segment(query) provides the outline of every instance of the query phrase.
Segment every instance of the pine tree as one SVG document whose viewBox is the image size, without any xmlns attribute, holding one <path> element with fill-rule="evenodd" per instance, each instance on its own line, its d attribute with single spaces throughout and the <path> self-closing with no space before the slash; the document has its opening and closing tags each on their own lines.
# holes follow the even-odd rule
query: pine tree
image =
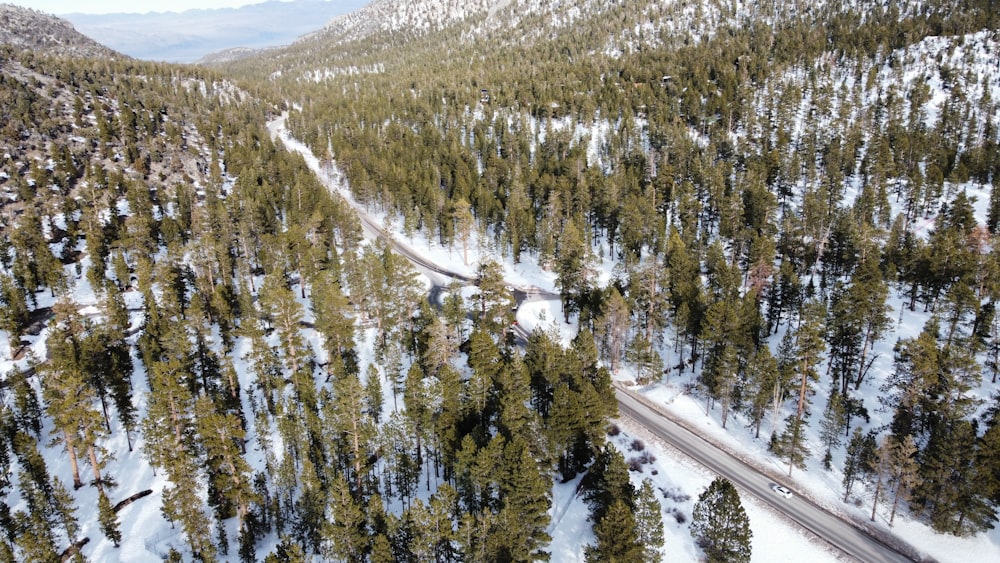
<svg viewBox="0 0 1000 563">
<path fill-rule="evenodd" d="M 457 493 L 449 484 L 445 483 L 440 485 L 430 499 L 428 509 L 434 555 L 436 560 L 443 561 L 457 560 L 459 555 L 456 543 L 456 535 Z"/>
<path fill-rule="evenodd" d="M 743 340 L 739 324 L 738 309 L 735 300 L 721 299 L 712 303 L 707 309 L 700 336 L 706 355 L 705 366 L 700 378 L 701 384 L 706 393 L 708 405 L 714 400 L 719 400 L 722 404 L 722 424 L 725 428 L 736 387 L 739 366 L 737 348 Z"/>
<path fill-rule="evenodd" d="M 116 548 L 119 547 L 122 537 L 118 518 L 106 494 L 100 490 L 98 501 L 98 514 L 101 530 L 109 540 L 113 543 Z"/>
<path fill-rule="evenodd" d="M 374 364 L 369 364 L 367 370 L 364 391 L 364 401 L 365 409 L 368 415 L 377 426 L 381 418 L 383 409 L 384 399 L 381 381 L 381 376 Z"/>
<path fill-rule="evenodd" d="M 309 561 L 302 547 L 287 536 L 282 538 L 281 542 L 276 546 L 274 551 L 266 556 L 264 560 L 265 563 L 306 563 Z"/>
<path fill-rule="evenodd" d="M 543 447 L 538 436 L 540 421 L 536 414 L 529 408 L 531 395 L 528 372 L 519 355 L 515 355 L 505 361 L 504 369 L 500 373 L 498 381 L 499 409 L 498 424 L 499 430 L 508 440 L 512 440 L 515 436 L 519 436 L 523 439 L 530 439 L 529 448 L 534 452 L 541 452 Z"/>
<path fill-rule="evenodd" d="M 468 362 L 473 371 L 471 379 L 468 381 L 466 402 L 467 408 L 480 417 L 484 426 L 488 423 L 494 413 L 495 383 L 502 368 L 502 361 L 499 349 L 490 337 L 488 331 L 477 326 L 473 330 L 469 341 Z"/>
<path fill-rule="evenodd" d="M 810 452 L 806 444 L 805 428 L 806 424 L 804 420 L 798 418 L 794 415 L 790 415 L 786 420 L 786 429 L 779 435 L 772 435 L 772 440 L 770 446 L 772 452 L 787 460 L 789 477 L 794 467 L 805 469 L 805 460 L 809 457 Z"/>
<path fill-rule="evenodd" d="M 243 443 L 246 434 L 237 415 L 218 412 L 216 406 L 206 394 L 196 400 L 195 408 L 196 418 L 196 427 L 205 459 L 205 465 L 212 484 L 211 488 L 219 497 L 209 499 L 220 515 L 229 518 L 234 508 L 237 519 L 237 530 L 242 531 L 252 503 L 256 501 L 250 478 L 250 468 L 239 445 Z"/>
<path fill-rule="evenodd" d="M 587 546 L 586 551 L 586 561 L 595 563 L 599 562 L 620 563 L 642 561 L 644 556 L 643 547 L 640 543 L 636 521 L 632 510 L 626 502 L 620 499 L 615 499 L 607 509 L 605 514 L 594 524 L 594 531 L 597 541 L 596 546 Z"/>
<path fill-rule="evenodd" d="M 884 489 L 887 478 L 891 471 L 891 436 L 886 436 L 876 448 L 872 457 L 869 461 L 869 477 L 873 481 L 871 521 L 875 521 L 878 505 L 884 494 Z"/>
<path fill-rule="evenodd" d="M 652 341 L 655 333 L 662 331 L 667 321 L 667 304 L 666 288 L 669 276 L 667 269 L 656 257 L 643 262 L 630 271 L 629 284 L 629 293 L 635 304 L 638 325 L 644 329 L 646 340 Z"/>
<path fill-rule="evenodd" d="M 14 279 L 5 274 L 0 274 L 0 329 L 7 333 L 12 357 L 16 353 L 20 345 L 20 339 L 21 333 L 28 323 L 29 317 L 29 311 L 24 292 L 16 284 Z"/>
<path fill-rule="evenodd" d="M 869 253 L 864 258 L 855 273 L 851 289 L 851 299 L 853 306 L 859 313 L 862 344 L 854 385 L 855 391 L 860 388 L 871 366 L 868 360 L 868 353 L 875 343 L 879 341 L 891 322 L 889 315 L 890 308 L 885 302 L 890 292 L 879 267 L 878 258 L 875 253 Z"/>
<path fill-rule="evenodd" d="M 629 343 L 626 349 L 626 359 L 634 365 L 636 370 L 636 381 L 641 385 L 647 385 L 659 381 L 663 373 L 663 361 L 651 342 L 647 341 L 641 334 L 637 334 Z"/>
<path fill-rule="evenodd" d="M 940 371 L 940 353 L 937 343 L 937 324 L 932 317 L 917 337 L 902 340 L 895 345 L 894 371 L 887 380 L 883 389 L 883 396 L 881 400 L 886 407 L 893 409 L 893 417 L 890 430 L 899 441 L 909 435 L 918 435 L 925 428 L 934 408 L 929 405 L 928 397 Z"/>
<path fill-rule="evenodd" d="M 57 312 L 56 329 L 48 340 L 50 359 L 43 367 L 48 376 L 43 379 L 43 394 L 48 412 L 54 423 L 53 434 L 58 435 L 68 454 L 75 488 L 82 487 L 77 461 L 78 452 L 85 452 L 91 464 L 95 485 L 100 489 L 103 485 L 101 470 L 103 464 L 98 455 L 103 440 L 109 433 L 96 406 L 97 396 L 85 373 L 86 359 L 82 356 L 85 326 L 71 303 L 61 302 L 56 305 Z"/>
<path fill-rule="evenodd" d="M 319 275 L 314 283 L 311 306 L 316 319 L 315 323 L 316 329 L 323 335 L 326 352 L 331 356 L 344 354 L 347 350 L 354 347 L 354 319 L 349 315 L 350 309 L 347 297 L 343 294 L 339 281 L 332 272 L 327 271 Z"/>
<path fill-rule="evenodd" d="M 285 362 L 285 368 L 291 373 L 297 372 L 304 363 L 307 352 L 307 348 L 299 331 L 300 323 L 303 317 L 303 308 L 280 275 L 273 273 L 266 276 L 260 292 L 261 309 L 269 320 L 274 325 L 282 343 L 282 350 Z"/>
<path fill-rule="evenodd" d="M 24 432 L 30 433 L 37 439 L 41 439 L 42 419 L 42 407 L 34 387 L 28 380 L 25 371 L 15 368 L 6 374 L 8 388 L 13 391 L 13 398 L 12 403 L 14 424 Z"/>
<path fill-rule="evenodd" d="M 994 394 L 993 403 L 987 410 L 986 419 L 986 430 L 980 440 L 977 459 L 977 470 L 982 479 L 981 485 L 984 490 L 984 495 L 988 497 L 995 507 L 1000 508 L 1000 394 Z"/>
<path fill-rule="evenodd" d="M 461 287 L 458 282 L 452 282 L 447 289 L 447 293 L 443 300 L 441 311 L 445 322 L 449 329 L 451 336 L 457 341 L 462 341 L 464 338 L 464 325 L 468 313 L 465 304 L 464 299 L 461 293 Z"/>
<path fill-rule="evenodd" d="M 392 546 L 387 536 L 380 533 L 374 537 L 371 548 L 369 558 L 372 563 L 393 563 L 396 561 L 392 550 Z"/>
<path fill-rule="evenodd" d="M 597 321 L 595 332 L 601 343 L 602 354 L 612 372 L 617 372 L 620 363 L 625 354 L 625 346 L 628 341 L 627 337 L 630 327 L 630 314 L 627 303 L 616 287 L 612 286 L 607 290 L 601 306 L 601 314 Z"/>
<path fill-rule="evenodd" d="M 835 387 L 831 392 L 824 413 L 824 417 L 820 424 L 820 439 L 826 448 L 823 460 L 824 468 L 830 471 L 832 459 L 832 449 L 840 446 L 842 429 L 847 423 L 846 409 L 839 390 Z"/>
<path fill-rule="evenodd" d="M 440 369 L 456 355 L 458 350 L 458 342 L 452 339 L 446 326 L 432 311 L 428 304 L 426 313 L 429 318 L 427 326 L 418 334 L 418 339 L 423 341 L 423 350 L 421 358 L 424 367 L 429 375 L 436 375 Z M 420 317 L 424 317 L 424 310 Z"/>
<path fill-rule="evenodd" d="M 194 429 L 194 400 L 187 382 L 191 376 L 186 364 L 183 350 L 173 350 L 171 356 L 162 361 L 154 362 L 147 369 L 150 385 L 146 415 L 142 423 L 144 442 L 144 452 L 152 465 L 165 468 L 182 450 L 186 453 L 193 445 L 192 441 Z"/>
<path fill-rule="evenodd" d="M 900 501 L 908 502 L 914 489 L 919 483 L 919 467 L 917 457 L 918 449 L 915 444 L 912 436 L 906 436 L 902 442 L 890 435 L 886 439 L 889 444 L 889 454 L 890 472 L 888 485 L 891 489 L 892 499 L 892 507 L 888 524 L 892 526 Z"/>
<path fill-rule="evenodd" d="M 745 409 L 753 425 L 755 438 L 759 438 L 761 427 L 769 406 L 777 407 L 786 391 L 784 382 L 779 378 L 780 373 L 776 359 L 772 355 L 768 346 L 761 346 L 752 354 L 747 363 L 744 386 L 743 390 L 746 398 Z"/>
<path fill-rule="evenodd" d="M 333 389 L 334 397 L 323 407 L 324 427 L 336 438 L 334 447 L 340 450 L 346 465 L 350 469 L 345 469 L 345 478 L 349 478 L 353 494 L 358 495 L 363 491 L 362 486 L 369 470 L 369 458 L 372 448 L 371 443 L 377 433 L 372 420 L 366 413 L 364 390 L 356 373 L 349 371 L 338 375 L 334 382 Z M 407 413 L 411 412 L 408 405 Z"/>
<path fill-rule="evenodd" d="M 710 485 L 707 490 L 700 495 L 692 513 L 691 532 L 697 543 L 704 551 L 708 561 L 715 563 L 749 562 L 751 557 L 751 545 L 752 533 L 748 519 L 740 501 L 739 493 L 729 481 L 723 478 L 717 478 Z"/>
<path fill-rule="evenodd" d="M 475 308 L 473 315 L 475 325 L 481 328 L 493 337 L 496 342 L 500 336 L 510 325 L 514 319 L 513 309 L 516 303 L 503 278 L 503 271 L 499 263 L 488 261 L 480 264 L 477 271 L 476 284 L 478 291 L 473 297 Z"/>
<path fill-rule="evenodd" d="M 471 240 L 475 219 L 472 214 L 471 207 L 468 201 L 463 198 L 453 202 L 453 209 L 452 213 L 455 224 L 455 230 L 462 245 L 463 264 L 469 265 L 468 248 Z"/>
<path fill-rule="evenodd" d="M 968 444 L 978 445 L 976 440 L 977 428 L 975 421 L 959 420 L 939 423 L 932 429 L 928 443 L 921 453 L 920 482 L 914 490 L 911 508 L 918 514 L 927 516 L 931 525 L 935 530 L 961 536 L 970 535 L 992 528 L 997 519 L 996 511 L 986 496 L 988 492 L 981 487 L 976 460 L 977 450 Z"/>
<path fill-rule="evenodd" d="M 595 522 L 599 522 L 609 509 L 612 503 L 616 500 L 624 501 L 631 511 L 634 504 L 635 490 L 629 479 L 628 470 L 623 456 L 611 443 L 605 443 L 581 484 L 584 498 L 591 510 L 591 519 Z"/>
<path fill-rule="evenodd" d="M 113 403 L 130 448 L 132 444 L 131 436 L 138 424 L 136 408 L 132 401 L 132 379 L 133 367 L 128 344 L 123 340 L 127 327 L 113 326 L 110 320 L 107 325 L 93 328 L 90 333 L 81 343 L 85 369 L 89 373 L 91 385 L 96 391 L 101 404 L 107 431 L 110 435 L 111 429 L 107 405 L 109 399 Z"/>
<path fill-rule="evenodd" d="M 365 528 L 365 520 L 363 510 L 352 496 L 350 492 L 350 487 L 343 476 L 334 476 L 333 481 L 330 500 L 332 508 L 332 516 L 323 524 L 323 534 L 325 546 L 323 550 L 324 557 L 340 561 L 359 562 L 364 561 L 364 552 L 369 540 Z"/>
<path fill-rule="evenodd" d="M 212 540 L 211 521 L 202 508 L 203 504 L 199 496 L 198 472 L 189 456 L 182 454 L 175 456 L 166 470 L 173 485 L 164 489 L 161 511 L 166 519 L 172 523 L 179 523 L 186 537 L 188 544 L 196 558 L 202 561 L 214 561 L 217 550 Z"/>
<path fill-rule="evenodd" d="M 797 368 L 800 378 L 799 396 L 795 416 L 801 422 L 805 416 L 808 398 L 811 392 L 810 382 L 819 378 L 816 369 L 821 360 L 821 356 L 826 347 L 823 338 L 823 319 L 825 312 L 825 307 L 821 301 L 811 301 L 803 305 L 800 322 L 795 334 L 795 353 L 798 360 Z"/>
<path fill-rule="evenodd" d="M 556 264 L 556 286 L 559 290 L 562 301 L 564 321 L 568 323 L 571 314 L 579 310 L 582 297 L 589 291 L 593 275 L 591 263 L 592 257 L 583 236 L 573 220 L 565 222 L 559 241 Z"/>
<path fill-rule="evenodd" d="M 25 500 L 28 511 L 17 511 L 13 517 L 15 529 L 20 531 L 13 539 L 15 543 L 22 551 L 24 560 L 54 561 L 58 559 L 56 552 L 56 527 L 60 527 L 68 539 L 75 540 L 80 528 L 71 494 L 63 487 L 60 480 L 51 478 L 44 459 L 38 450 L 35 440 L 25 432 L 16 432 L 13 439 L 13 449 L 21 466 L 17 481 L 21 498 Z"/>
<path fill-rule="evenodd" d="M 498 560 L 524 561 L 547 560 L 549 555 L 543 549 L 551 539 L 546 531 L 550 522 L 549 510 L 551 506 L 551 481 L 533 455 L 522 435 L 518 435 L 507 442 L 504 452 L 502 468 L 498 468 L 499 494 L 503 504 L 497 516 L 499 550 L 493 550 Z"/>
<path fill-rule="evenodd" d="M 871 434 L 864 434 L 860 427 L 855 427 L 846 450 L 846 454 L 843 472 L 843 483 L 845 490 L 843 501 L 847 502 L 851 491 L 855 483 L 870 473 L 876 449 L 875 437 Z"/>
<path fill-rule="evenodd" d="M 662 559 L 661 553 L 665 540 L 661 505 L 655 494 L 651 479 L 643 479 L 642 485 L 637 493 L 636 501 L 635 516 L 637 527 L 639 544 L 643 546 L 643 560 L 647 563 L 654 563 Z"/>
</svg>

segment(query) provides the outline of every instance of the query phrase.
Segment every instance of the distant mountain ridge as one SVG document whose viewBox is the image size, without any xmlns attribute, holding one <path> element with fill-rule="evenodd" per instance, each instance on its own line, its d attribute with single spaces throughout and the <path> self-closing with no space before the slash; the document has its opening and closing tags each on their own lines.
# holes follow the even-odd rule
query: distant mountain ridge
<svg viewBox="0 0 1000 563">
<path fill-rule="evenodd" d="M 184 12 L 156 12 L 144 14 L 104 14 L 98 15 L 74 13 L 63 15 L 83 33 L 122 52 L 141 59 L 177 62 L 195 62 L 209 54 L 235 49 L 239 52 L 287 44 L 305 34 L 315 31 L 336 16 L 359 8 L 367 4 L 369 0 L 295 0 L 287 2 L 272 0 L 239 8 L 189 10 Z"/>
<path fill-rule="evenodd" d="M 0 43 L 20 48 L 61 55 L 85 57 L 120 57 L 120 54 L 102 45 L 78 31 L 68 21 L 36 10 L 0 3 Z"/>
<path fill-rule="evenodd" d="M 320 34 L 343 39 L 359 39 L 380 32 L 391 32 L 403 30 L 416 34 L 443 27 L 486 12 L 491 12 L 511 4 L 511 0 L 438 0 L 424 1 L 402 0 L 376 0 L 367 6 L 359 10 L 336 17 L 325 26 Z"/>
</svg>

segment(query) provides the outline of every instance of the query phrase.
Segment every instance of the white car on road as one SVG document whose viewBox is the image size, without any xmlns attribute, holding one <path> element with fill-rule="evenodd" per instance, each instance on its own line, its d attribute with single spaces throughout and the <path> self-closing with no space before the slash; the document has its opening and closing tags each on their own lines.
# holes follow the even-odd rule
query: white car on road
<svg viewBox="0 0 1000 563">
<path fill-rule="evenodd" d="M 771 488 L 774 492 L 787 499 L 792 498 L 793 494 L 790 490 L 780 485 L 772 484 Z"/>
</svg>

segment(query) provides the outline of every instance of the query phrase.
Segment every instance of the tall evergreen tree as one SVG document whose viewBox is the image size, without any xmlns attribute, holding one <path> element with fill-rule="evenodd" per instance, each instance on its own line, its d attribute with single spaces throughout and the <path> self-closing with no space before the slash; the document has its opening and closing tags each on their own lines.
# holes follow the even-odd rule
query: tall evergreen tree
<svg viewBox="0 0 1000 563">
<path fill-rule="evenodd" d="M 326 546 L 323 551 L 325 557 L 339 561 L 352 562 L 361 562 L 365 560 L 365 548 L 369 541 L 365 524 L 363 509 L 351 494 L 348 482 L 341 476 L 335 476 L 333 480 L 330 502 L 332 516 L 325 521 L 323 528 L 323 535 Z"/>
<path fill-rule="evenodd" d="M 53 431 L 63 443 L 69 458 L 75 489 L 83 486 L 77 465 L 77 456 L 79 452 L 85 453 L 90 462 L 93 475 L 93 483 L 100 489 L 103 485 L 101 470 L 103 463 L 99 456 L 102 449 L 102 441 L 109 434 L 102 417 L 96 406 L 97 394 L 87 378 L 83 344 L 86 328 L 83 321 L 75 311 L 75 305 L 61 301 L 57 306 L 56 329 L 48 341 L 50 358 L 43 368 L 48 376 L 43 379 L 43 391 L 48 413 L 55 423 Z"/>
<path fill-rule="evenodd" d="M 843 471 L 843 483 L 845 490 L 843 501 L 847 502 L 854 484 L 870 473 L 876 450 L 875 438 L 871 433 L 865 434 L 860 427 L 855 427 L 847 447 Z"/>
<path fill-rule="evenodd" d="M 212 486 L 209 488 L 219 496 L 208 499 L 222 518 L 228 518 L 234 511 L 237 519 L 237 531 L 243 531 L 252 503 L 257 500 L 250 479 L 251 469 L 245 458 L 241 447 L 246 435 L 238 417 L 229 413 L 220 413 L 213 402 L 206 394 L 197 399 L 195 404 L 196 424 L 200 445 L 205 457 L 205 464 Z"/>
<path fill-rule="evenodd" d="M 23 329 L 27 327 L 29 316 L 29 311 L 24 292 L 16 283 L 13 278 L 5 274 L 0 274 L 0 329 L 7 333 L 11 353 L 12 357 L 20 346 L 20 337 Z"/>
<path fill-rule="evenodd" d="M 700 496 L 692 514 L 691 532 L 697 543 L 703 550 L 708 561 L 713 563 L 734 562 L 749 562 L 751 557 L 751 545 L 752 533 L 748 519 L 741 503 L 738 491 L 729 481 L 723 478 L 716 478 Z"/>
<path fill-rule="evenodd" d="M 101 529 L 104 534 L 113 544 L 116 548 L 119 547 L 122 537 L 118 518 L 106 494 L 100 490 L 98 500 L 98 517 Z"/>
<path fill-rule="evenodd" d="M 480 264 L 477 270 L 476 283 L 478 291 L 473 297 L 475 308 L 473 315 L 474 323 L 485 331 L 498 341 L 503 331 L 507 329 L 514 320 L 513 309 L 516 303 L 513 296 L 503 280 L 503 270 L 497 262 L 487 261 Z"/>
<path fill-rule="evenodd" d="M 918 450 L 912 436 L 906 436 L 902 442 L 891 436 L 886 438 L 889 443 L 889 455 L 890 473 L 888 486 L 891 487 L 892 506 L 888 525 L 893 526 L 895 516 L 901 501 L 909 502 L 912 492 L 920 482 L 918 461 L 917 456 Z"/>
<path fill-rule="evenodd" d="M 637 525 L 639 543 L 643 548 L 643 561 L 647 563 L 654 563 L 662 559 L 661 553 L 665 540 L 661 505 L 655 494 L 651 480 L 647 478 L 643 482 L 637 493 L 635 512 L 635 518 Z"/>
<path fill-rule="evenodd" d="M 557 278 L 556 285 L 559 289 L 562 302 L 564 320 L 568 323 L 571 314 L 579 310 L 582 298 L 589 292 L 593 277 L 592 256 L 584 236 L 573 220 L 565 221 L 559 241 L 557 250 L 556 267 Z"/>
<path fill-rule="evenodd" d="M 746 379 L 744 386 L 745 401 L 744 406 L 753 425 L 755 438 L 759 437 L 762 424 L 766 416 L 769 407 L 776 411 L 787 391 L 787 382 L 780 377 L 783 372 L 778 369 L 778 365 L 768 346 L 761 346 L 752 354 L 747 362 L 746 373 Z"/>
<path fill-rule="evenodd" d="M 826 449 L 823 458 L 824 469 L 830 470 L 832 461 L 832 449 L 841 446 L 841 436 L 844 426 L 848 424 L 846 408 L 839 390 L 835 387 L 831 392 L 824 412 L 824 416 L 820 424 L 820 438 Z"/>
<path fill-rule="evenodd" d="M 586 550 L 586 561 L 595 563 L 600 562 L 621 563 L 637 561 L 642 561 L 644 556 L 643 547 L 639 540 L 638 530 L 634 514 L 628 504 L 623 499 L 616 499 L 611 504 L 602 518 L 594 524 L 594 531 L 597 542 L 595 546 L 588 546 Z"/>
<path fill-rule="evenodd" d="M 534 457 L 526 440 L 519 434 L 505 444 L 502 466 L 498 468 L 498 494 L 502 504 L 496 515 L 496 527 L 488 540 L 496 561 L 548 561 L 549 553 L 544 550 L 551 538 L 546 531 L 550 522 L 549 510 L 551 506 L 551 482 L 543 466 Z"/>
<path fill-rule="evenodd" d="M 823 333 L 823 317 L 825 313 L 825 307 L 821 301 L 813 300 L 803 305 L 800 322 L 795 334 L 795 353 L 798 360 L 797 370 L 800 378 L 799 393 L 795 416 L 801 422 L 806 414 L 808 398 L 812 391 L 811 382 L 818 379 L 817 367 L 821 360 L 821 356 L 825 349 L 825 343 L 822 337 Z"/>
<path fill-rule="evenodd" d="M 806 442 L 806 422 L 791 414 L 786 420 L 786 427 L 781 434 L 772 435 L 770 446 L 772 452 L 787 460 L 789 477 L 794 467 L 805 469 L 805 461 L 811 454 Z"/>
<path fill-rule="evenodd" d="M 997 519 L 996 511 L 987 497 L 988 492 L 980 486 L 980 478 L 976 461 L 977 423 L 966 420 L 958 420 L 938 423 L 931 432 L 929 441 L 921 453 L 920 482 L 914 490 L 911 506 L 916 513 L 927 517 L 935 530 L 961 536 L 974 534 L 992 528 Z"/>
</svg>

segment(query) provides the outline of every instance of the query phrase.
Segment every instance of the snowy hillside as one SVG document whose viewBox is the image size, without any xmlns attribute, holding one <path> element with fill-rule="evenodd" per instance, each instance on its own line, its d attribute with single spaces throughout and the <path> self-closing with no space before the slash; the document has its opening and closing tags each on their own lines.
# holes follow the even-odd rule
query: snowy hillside
<svg viewBox="0 0 1000 563">
<path fill-rule="evenodd" d="M 1 52 L 0 345 L 0 560 L 114 560 L 559 561 L 840 560 L 839 547 L 792 524 L 805 503 L 872 533 L 930 561 L 1000 559 L 1000 387 L 1000 38 L 989 0 L 887 2 L 871 8 L 855 2 L 486 1 L 380 0 L 295 44 L 210 70 L 135 61 L 50 57 L 9 49 Z M 616 387 L 632 389 L 700 437 L 691 452 L 731 453 L 762 485 L 733 490 L 668 444 L 659 423 L 617 416 Z M 734 525 L 705 530 L 713 509 Z"/>
</svg>

